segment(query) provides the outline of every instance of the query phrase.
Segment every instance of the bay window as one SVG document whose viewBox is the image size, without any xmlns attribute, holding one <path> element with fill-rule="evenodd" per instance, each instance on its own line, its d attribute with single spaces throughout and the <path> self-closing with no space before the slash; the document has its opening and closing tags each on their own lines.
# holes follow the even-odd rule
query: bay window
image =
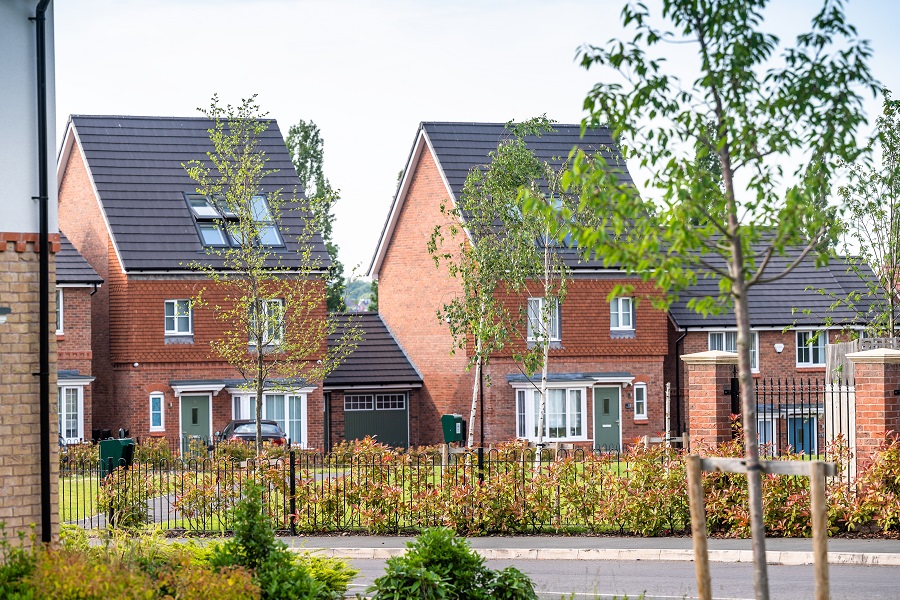
<svg viewBox="0 0 900 600">
<path fill-rule="evenodd" d="M 585 439 L 586 435 L 584 423 L 585 419 L 585 388 L 551 388 L 547 390 L 544 437 L 548 440 Z M 541 396 L 540 390 L 530 389 L 518 389 L 516 393 L 516 429 L 518 437 L 533 440 L 538 439 L 539 416 Z"/>
</svg>

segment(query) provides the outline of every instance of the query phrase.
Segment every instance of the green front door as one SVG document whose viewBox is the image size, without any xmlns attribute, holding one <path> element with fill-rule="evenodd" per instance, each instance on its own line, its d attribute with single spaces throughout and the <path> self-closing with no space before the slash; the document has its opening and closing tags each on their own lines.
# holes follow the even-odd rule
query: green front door
<svg viewBox="0 0 900 600">
<path fill-rule="evenodd" d="M 210 398 L 206 395 L 192 396 L 182 395 L 180 399 L 181 411 L 181 426 L 182 454 L 190 454 L 205 453 L 205 447 L 210 441 Z"/>
<path fill-rule="evenodd" d="M 593 391 L 594 405 L 594 448 L 606 451 L 619 451 L 621 434 L 620 425 L 620 387 L 595 387 Z"/>
</svg>

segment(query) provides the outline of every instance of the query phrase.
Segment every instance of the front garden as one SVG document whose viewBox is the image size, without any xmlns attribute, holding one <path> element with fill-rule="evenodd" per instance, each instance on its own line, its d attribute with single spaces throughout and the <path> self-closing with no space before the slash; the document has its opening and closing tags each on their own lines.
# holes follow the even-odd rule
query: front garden
<svg viewBox="0 0 900 600">
<path fill-rule="evenodd" d="M 447 527 L 461 534 L 604 533 L 651 536 L 686 533 L 690 527 L 683 452 L 679 450 L 636 445 L 622 453 L 562 452 L 557 455 L 545 450 L 539 457 L 522 443 L 509 443 L 485 453 L 480 464 L 476 453 L 453 455 L 445 465 L 437 447 L 398 452 L 369 440 L 343 445 L 328 455 L 272 448 L 262 460 L 246 459 L 247 447 L 224 445 L 209 458 L 184 460 L 159 455 L 159 449 L 139 449 L 133 467 L 116 469 L 101 483 L 93 457 L 62 464 L 60 483 L 60 504 L 64 522 L 74 522 L 87 529 L 137 527 L 150 523 L 175 533 L 232 531 L 232 510 L 253 481 L 263 485 L 269 516 L 275 529 L 293 533 L 350 531 L 383 534 L 416 532 L 435 526 Z M 836 477 L 827 483 L 830 531 L 833 535 L 862 530 L 900 531 L 900 442 L 896 436 L 888 436 L 871 463 L 860 468 L 854 481 Z M 769 535 L 806 536 L 810 534 L 808 478 L 769 474 L 764 483 L 765 521 Z M 744 476 L 708 472 L 704 477 L 708 526 L 711 534 L 740 537 L 750 535 Z M 741 456 L 741 443 L 739 439 L 704 452 L 711 456 Z M 840 441 L 828 448 L 826 459 L 845 464 L 850 455 Z M 781 455 L 779 460 L 803 459 L 802 455 Z"/>
</svg>

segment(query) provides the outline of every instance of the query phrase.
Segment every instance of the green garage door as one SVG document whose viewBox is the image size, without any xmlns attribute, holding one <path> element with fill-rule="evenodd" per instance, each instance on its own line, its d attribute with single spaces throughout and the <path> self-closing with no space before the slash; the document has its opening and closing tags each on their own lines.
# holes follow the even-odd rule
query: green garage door
<svg viewBox="0 0 900 600">
<path fill-rule="evenodd" d="M 393 393 L 389 394 L 353 394 L 344 396 L 344 421 L 345 439 L 349 441 L 371 436 L 379 442 L 390 446 L 407 448 L 409 444 L 408 427 L 408 397 L 406 393 Z"/>
</svg>

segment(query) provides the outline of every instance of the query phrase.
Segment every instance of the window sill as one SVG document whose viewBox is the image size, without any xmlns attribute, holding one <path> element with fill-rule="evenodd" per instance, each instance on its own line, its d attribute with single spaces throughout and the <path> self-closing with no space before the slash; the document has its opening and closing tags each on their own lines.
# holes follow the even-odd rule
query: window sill
<svg viewBox="0 0 900 600">
<path fill-rule="evenodd" d="M 187 335 L 183 334 L 179 335 L 168 334 L 164 336 L 164 343 L 167 345 L 189 345 L 194 343 L 194 339 L 193 334 Z"/>
<path fill-rule="evenodd" d="M 632 339 L 636 337 L 636 331 L 633 329 L 610 329 L 610 339 Z"/>
<path fill-rule="evenodd" d="M 165 437 L 165 430 L 163 429 L 152 429 L 149 433 L 150 437 Z"/>
<path fill-rule="evenodd" d="M 796 365 L 796 369 L 801 371 L 808 372 L 813 372 L 820 371 L 824 372 L 826 368 L 826 365 L 823 364 L 819 365 Z"/>
<path fill-rule="evenodd" d="M 634 423 L 637 424 L 641 425 L 645 425 L 649 424 L 649 418 L 647 417 L 634 417 Z"/>
<path fill-rule="evenodd" d="M 57 331 L 56 336 L 57 341 L 64 341 L 65 339 L 65 337 L 64 333 L 60 332 L 58 332 Z"/>
</svg>

